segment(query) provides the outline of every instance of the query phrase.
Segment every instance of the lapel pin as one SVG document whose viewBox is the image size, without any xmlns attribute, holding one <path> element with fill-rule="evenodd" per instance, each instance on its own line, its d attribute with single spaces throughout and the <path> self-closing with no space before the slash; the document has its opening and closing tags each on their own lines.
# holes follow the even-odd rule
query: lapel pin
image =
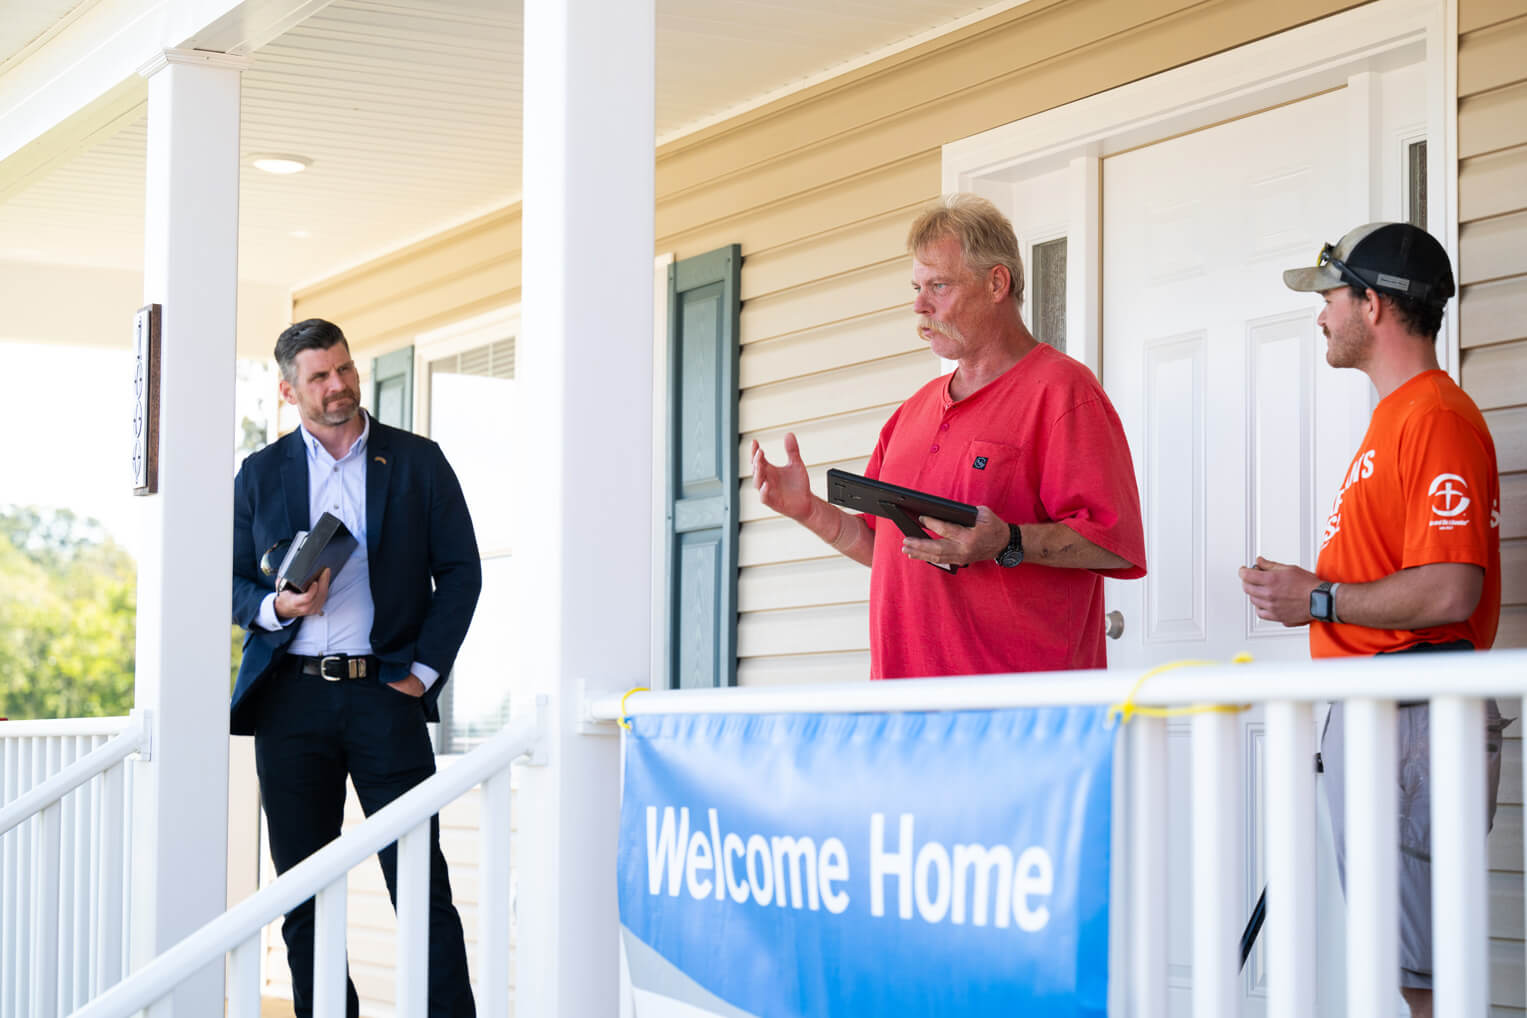
<svg viewBox="0 0 1527 1018">
<path fill-rule="evenodd" d="M 386 458 L 380 455 L 375 455 L 374 460 L 384 465 L 388 464 Z"/>
</svg>

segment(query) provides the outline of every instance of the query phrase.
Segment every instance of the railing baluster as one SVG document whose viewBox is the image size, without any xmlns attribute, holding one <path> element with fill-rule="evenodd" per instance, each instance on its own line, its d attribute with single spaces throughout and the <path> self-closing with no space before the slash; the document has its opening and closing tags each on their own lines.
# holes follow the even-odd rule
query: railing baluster
<svg viewBox="0 0 1527 1018">
<path fill-rule="evenodd" d="M 15 900 L 19 920 L 16 929 L 18 935 L 14 953 L 13 990 L 13 1014 L 24 1014 L 31 998 L 31 944 L 33 891 L 36 879 L 33 847 L 37 818 L 35 817 L 16 828 L 19 868 L 18 893 Z M 41 761 L 42 739 L 28 738 L 23 744 L 20 788 L 25 790 L 45 779 Z"/>
<path fill-rule="evenodd" d="M 1396 708 L 1393 702 L 1358 698 L 1345 702 L 1345 804 L 1347 908 L 1348 1018 L 1391 1018 L 1398 986 L 1398 853 Z"/>
<path fill-rule="evenodd" d="M 0 1014 L 12 1014 L 10 988 L 14 983 L 14 950 L 17 937 L 17 909 L 13 907 L 0 908 Z M 14 845 L 20 836 L 19 830 L 0 835 L 0 901 L 11 903 L 17 902 L 17 882 L 20 870 Z M 20 740 L 9 738 L 0 743 L 0 807 L 19 795 L 17 768 Z"/>
<path fill-rule="evenodd" d="M 70 946 L 72 962 L 68 975 L 68 992 L 64 1000 L 69 1012 L 88 999 L 88 974 L 90 967 L 90 911 L 91 851 L 96 839 L 92 806 L 99 781 L 93 780 L 76 791 L 73 802 L 75 826 L 73 874 L 72 883 L 74 899 L 72 912 Z M 96 740 L 87 735 L 76 738 L 76 756 L 85 756 L 95 748 Z"/>
<path fill-rule="evenodd" d="M 511 907 L 510 896 L 512 866 L 510 852 L 512 825 L 511 767 L 487 779 L 481 787 L 481 857 L 479 861 L 478 946 L 478 1012 L 487 1018 L 509 1018 L 509 1000 Z"/>
<path fill-rule="evenodd" d="M 1128 913 L 1130 918 L 1129 989 L 1125 996 L 1134 1002 L 1133 1018 L 1167 1018 L 1167 834 L 1167 732 L 1165 719 L 1140 716 L 1133 719 L 1126 730 L 1130 764 L 1130 841 L 1131 845 Z"/>
<path fill-rule="evenodd" d="M 1243 769 L 1239 745 L 1239 719 L 1232 713 L 1210 712 L 1194 715 L 1192 724 L 1193 804 L 1193 1013 L 1196 1018 L 1234 1018 L 1241 1010 L 1237 948 L 1245 894 L 1240 850 Z"/>
<path fill-rule="evenodd" d="M 88 948 L 87 987 L 84 1000 L 92 999 L 99 991 L 100 985 L 103 902 L 102 868 L 105 850 L 103 843 L 106 829 L 104 824 L 105 788 L 110 776 L 107 772 L 91 784 L 92 837 L 90 843 Z"/>
<path fill-rule="evenodd" d="M 77 790 L 63 797 L 60 802 L 60 840 L 57 859 L 58 871 L 58 889 L 56 919 L 56 963 L 53 975 L 57 1011 L 64 1014 L 73 1010 L 72 1003 L 74 952 L 75 851 L 78 835 L 75 817 L 79 795 Z M 71 764 L 77 759 L 77 738 L 59 737 L 58 770 Z"/>
<path fill-rule="evenodd" d="M 42 810 L 37 820 L 37 875 L 32 947 L 32 1001 L 35 1014 L 47 1016 L 58 1013 L 60 860 L 61 850 L 61 803 L 56 802 Z"/>
<path fill-rule="evenodd" d="M 261 937 L 258 932 L 231 951 L 230 980 L 228 990 L 228 1018 L 261 1018 L 261 990 L 260 967 Z M 343 989 L 341 989 L 341 1013 L 343 1013 Z"/>
<path fill-rule="evenodd" d="M 424 1015 L 427 1007 L 428 978 L 430 863 L 430 822 L 429 818 L 404 834 L 397 843 L 397 963 L 396 1010 L 399 1015 Z"/>
<path fill-rule="evenodd" d="M 1266 925 L 1264 935 L 1268 965 L 1268 1015 L 1272 1018 L 1306 1018 L 1316 1013 L 1316 924 L 1315 901 L 1316 859 L 1316 819 L 1313 710 L 1309 703 L 1278 701 L 1267 704 L 1266 816 L 1267 864 L 1267 912 L 1276 918 Z"/>
<path fill-rule="evenodd" d="M 1446 794 L 1432 796 L 1432 837 L 1434 1005 L 1439 1018 L 1485 1015 L 1489 1006 L 1489 945 L 1487 925 L 1484 711 L 1481 699 L 1445 696 L 1432 699 L 1430 723 L 1432 789 L 1447 789 Z"/>
<path fill-rule="evenodd" d="M 314 1018 L 344 1018 L 346 1007 L 346 913 L 347 878 L 341 877 L 315 894 L 313 982 L 314 1004 Z M 400 1013 L 413 1013 L 400 1009 Z"/>
<path fill-rule="evenodd" d="M 126 949 L 124 922 L 124 840 L 128 833 L 124 821 L 124 788 L 126 763 L 119 763 L 101 775 L 102 822 L 99 877 L 100 901 L 96 958 L 95 995 L 101 993 L 119 980 L 124 969 L 124 953 Z"/>
</svg>

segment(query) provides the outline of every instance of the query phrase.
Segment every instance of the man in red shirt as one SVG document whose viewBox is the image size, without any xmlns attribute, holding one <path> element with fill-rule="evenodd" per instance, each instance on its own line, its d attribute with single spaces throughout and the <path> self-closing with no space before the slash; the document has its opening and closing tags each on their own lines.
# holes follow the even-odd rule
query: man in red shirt
<svg viewBox="0 0 1527 1018">
<path fill-rule="evenodd" d="M 847 557 L 871 567 L 870 614 L 871 674 L 878 679 L 1105 667 L 1102 576 L 1142 577 L 1145 561 L 1139 494 L 1122 424 L 1099 384 L 1085 366 L 1035 339 L 1020 318 L 1024 274 L 1012 225 L 991 203 L 974 195 L 955 195 L 919 216 L 909 233 L 918 332 L 940 357 L 958 362 L 957 370 L 922 387 L 884 424 L 866 476 L 978 506 L 977 522 L 969 528 L 924 517 L 929 538 L 910 538 L 870 516 L 848 514 L 813 494 L 795 437 L 785 435 L 786 462 L 776 467 L 752 444 L 754 481 L 764 505 L 800 523 Z M 968 566 L 954 574 L 927 563 Z"/>
<path fill-rule="evenodd" d="M 1493 440 L 1475 403 L 1439 367 L 1434 347 L 1444 308 L 1455 289 L 1447 253 L 1431 235 L 1406 223 L 1378 223 L 1359 227 L 1322 251 L 1316 267 L 1285 271 L 1285 283 L 1293 290 L 1319 292 L 1326 303 L 1318 322 L 1326 336 L 1328 364 L 1366 372 L 1381 397 L 1327 519 L 1315 572 L 1261 558 L 1239 575 L 1260 617 L 1293 626 L 1309 624 L 1311 655 L 1318 658 L 1411 652 L 1484 650 L 1493 644 L 1500 612 L 1499 482 Z M 1401 703 L 1397 721 L 1399 736 L 1401 988 L 1414 1016 L 1431 1018 L 1430 821 L 1428 707 Z M 1321 750 L 1340 867 L 1344 877 L 1343 726 L 1341 704 L 1329 716 Z M 1489 814 L 1493 820 L 1500 765 L 1501 717 L 1493 699 L 1487 703 Z"/>
</svg>

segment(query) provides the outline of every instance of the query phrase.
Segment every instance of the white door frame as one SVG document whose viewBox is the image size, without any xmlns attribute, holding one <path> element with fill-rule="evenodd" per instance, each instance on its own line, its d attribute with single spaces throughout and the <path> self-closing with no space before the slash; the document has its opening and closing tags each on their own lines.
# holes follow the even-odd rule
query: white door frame
<svg viewBox="0 0 1527 1018">
<path fill-rule="evenodd" d="M 1346 85 L 1350 77 L 1369 70 L 1382 70 L 1420 60 L 1426 79 L 1429 227 L 1458 266 L 1457 175 L 1457 0 L 1380 0 L 943 146 L 942 190 L 984 194 L 1004 207 L 1003 193 L 1028 178 L 1063 167 L 1070 168 L 1067 293 L 1068 350 L 1101 377 L 1101 159 L 1113 154 Z M 1458 314 L 1446 315 L 1438 352 L 1445 368 L 1458 378 Z M 1378 164 L 1358 169 L 1370 177 L 1369 195 L 1377 193 Z M 1333 240 L 1356 222 L 1333 227 Z"/>
</svg>

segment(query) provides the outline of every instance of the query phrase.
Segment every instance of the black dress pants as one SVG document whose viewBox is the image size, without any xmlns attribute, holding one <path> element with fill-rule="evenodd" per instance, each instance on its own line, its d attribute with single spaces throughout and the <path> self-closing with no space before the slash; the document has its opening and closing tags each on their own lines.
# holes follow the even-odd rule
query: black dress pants
<svg viewBox="0 0 1527 1018">
<path fill-rule="evenodd" d="M 264 681 L 256 711 L 256 762 L 275 870 L 282 874 L 341 834 L 347 775 L 351 780 L 368 817 L 435 773 L 435 762 L 420 701 L 370 679 L 330 682 L 319 676 L 302 674 L 295 664 L 284 663 Z M 475 1018 L 461 920 L 453 905 L 446 862 L 440 849 L 438 817 L 431 819 L 429 954 L 428 964 L 429 1018 Z M 313 1009 L 314 901 L 309 899 L 286 915 L 282 928 L 291 972 L 297 1018 L 310 1018 Z M 396 845 L 389 846 L 378 855 L 388 891 L 396 907 Z M 358 1018 L 358 998 L 347 972 L 347 1016 Z"/>
</svg>

